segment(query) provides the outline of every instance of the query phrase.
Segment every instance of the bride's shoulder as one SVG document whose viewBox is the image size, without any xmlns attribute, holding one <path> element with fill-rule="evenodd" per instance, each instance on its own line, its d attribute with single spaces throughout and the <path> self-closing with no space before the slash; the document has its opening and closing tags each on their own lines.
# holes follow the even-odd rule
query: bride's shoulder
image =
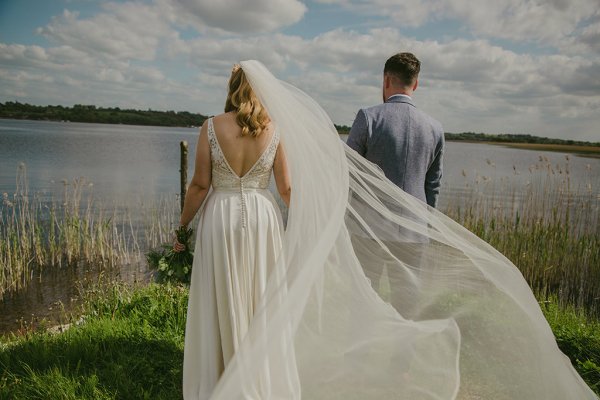
<svg viewBox="0 0 600 400">
<path fill-rule="evenodd" d="M 236 113 L 232 112 L 227 112 L 212 116 L 208 119 L 212 118 L 214 123 L 221 123 L 223 122 L 235 120 L 236 116 Z"/>
<path fill-rule="evenodd" d="M 236 113 L 232 112 L 227 112 L 216 115 L 212 117 L 212 123 L 214 128 L 215 126 L 215 131 L 221 131 L 223 130 L 228 131 L 238 126 L 236 119 Z"/>
</svg>

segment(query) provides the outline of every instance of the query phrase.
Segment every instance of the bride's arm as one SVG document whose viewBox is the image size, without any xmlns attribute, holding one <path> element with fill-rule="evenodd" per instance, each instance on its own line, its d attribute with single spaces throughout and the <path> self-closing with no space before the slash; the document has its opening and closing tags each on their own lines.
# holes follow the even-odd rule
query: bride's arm
<svg viewBox="0 0 600 400">
<path fill-rule="evenodd" d="M 288 208 L 290 204 L 291 190 L 291 182 L 284 148 L 282 143 L 280 142 L 277 149 L 273 167 L 273 171 L 277 188 L 279 193 Z"/>
<path fill-rule="evenodd" d="M 210 149 L 207 134 L 207 123 L 205 122 L 202 126 L 196 150 L 196 154 L 194 175 L 188 188 L 185 198 L 183 211 L 181 215 L 180 222 L 180 226 L 187 226 L 194 217 L 208 193 L 211 183 L 211 166 Z"/>
</svg>

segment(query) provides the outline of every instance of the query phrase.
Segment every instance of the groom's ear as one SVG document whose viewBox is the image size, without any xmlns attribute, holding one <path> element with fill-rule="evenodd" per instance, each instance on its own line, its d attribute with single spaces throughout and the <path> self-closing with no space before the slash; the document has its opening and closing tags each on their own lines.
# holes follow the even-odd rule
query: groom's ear
<svg viewBox="0 0 600 400">
<path fill-rule="evenodd" d="M 418 83 L 418 77 L 415 81 L 414 85 L 413 86 L 412 91 L 415 91 L 417 89 L 418 85 L 419 81 Z"/>
<path fill-rule="evenodd" d="M 390 75 L 389 74 L 385 74 L 384 77 L 384 85 L 385 89 L 389 89 L 392 85 L 392 79 Z"/>
</svg>

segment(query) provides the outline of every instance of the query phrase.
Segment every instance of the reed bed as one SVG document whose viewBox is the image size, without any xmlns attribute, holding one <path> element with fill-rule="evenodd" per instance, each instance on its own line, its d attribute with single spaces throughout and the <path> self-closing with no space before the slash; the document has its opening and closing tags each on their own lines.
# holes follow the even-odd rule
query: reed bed
<svg viewBox="0 0 600 400">
<path fill-rule="evenodd" d="M 144 253 L 148 248 L 166 240 L 178 212 L 176 197 L 162 199 L 154 203 L 140 204 L 132 213 L 131 206 L 117 204 L 107 207 L 94 198 L 93 184 L 80 177 L 71 181 L 63 180 L 62 198 L 46 200 L 36 193 L 30 194 L 25 163 L 17 168 L 16 189 L 13 194 L 4 193 L 0 207 L 0 300 L 25 288 L 34 275 L 48 268 L 59 268 L 77 265 L 92 265 L 101 269 L 118 268 L 124 265 L 142 262 Z"/>
<path fill-rule="evenodd" d="M 600 317 L 600 195 L 595 185 L 599 179 L 589 170 L 589 185 L 574 187 L 571 182 L 568 155 L 563 165 L 553 165 L 544 157 L 525 171 L 515 171 L 515 177 L 471 176 L 465 171 L 465 185 L 461 188 L 452 187 L 453 193 L 444 193 L 442 197 L 448 200 L 443 211 L 498 249 L 516 264 L 540 300 L 547 301 L 555 297 L 563 307 L 568 305 L 580 308 L 590 315 Z M 58 268 L 70 265 L 88 264 L 103 268 L 121 267 L 125 264 L 145 262 L 145 252 L 171 240 L 171 233 L 177 222 L 179 213 L 178 200 L 176 194 L 149 201 L 145 199 L 106 207 L 94 198 L 93 186 L 83 178 L 63 182 L 64 187 L 62 199 L 47 201 L 29 191 L 25 164 L 18 167 L 15 194 L 4 193 L 0 208 L 0 299 L 25 287 L 34 274 L 48 268 Z"/>
<path fill-rule="evenodd" d="M 600 317 L 600 196 L 593 186 L 594 176 L 589 168 L 589 183 L 583 186 L 574 187 L 571 183 L 568 155 L 563 165 L 553 165 L 545 157 L 540 157 L 539 162 L 529 167 L 529 171 L 522 172 L 528 180 L 523 184 L 518 184 L 522 177 L 518 179 L 477 176 L 467 181 L 461 196 L 454 196 L 443 211 L 499 250 L 519 268 L 537 296 L 543 302 L 558 301 L 560 306 L 573 306 L 594 317 Z"/>
</svg>

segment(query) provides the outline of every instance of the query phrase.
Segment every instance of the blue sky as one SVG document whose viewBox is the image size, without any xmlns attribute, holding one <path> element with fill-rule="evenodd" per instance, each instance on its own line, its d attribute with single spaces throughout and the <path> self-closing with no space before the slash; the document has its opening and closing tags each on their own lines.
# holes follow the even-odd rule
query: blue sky
<svg viewBox="0 0 600 400">
<path fill-rule="evenodd" d="M 466 0 L 235 0 L 156 0 L 118 1 L 66 0 L 0 0 L 0 102 L 16 100 L 36 104 L 91 104 L 129 108 L 188 111 L 215 114 L 222 110 L 230 65 L 239 60 L 253 58 L 262 61 L 275 75 L 302 88 L 322 105 L 337 124 L 351 125 L 357 109 L 381 102 L 381 71 L 386 58 L 399 51 L 412 51 L 422 62 L 420 86 L 413 98 L 418 106 L 439 120 L 448 132 L 526 133 L 541 136 L 600 141 L 600 8 L 597 0 L 503 0 L 474 2 Z"/>
</svg>

